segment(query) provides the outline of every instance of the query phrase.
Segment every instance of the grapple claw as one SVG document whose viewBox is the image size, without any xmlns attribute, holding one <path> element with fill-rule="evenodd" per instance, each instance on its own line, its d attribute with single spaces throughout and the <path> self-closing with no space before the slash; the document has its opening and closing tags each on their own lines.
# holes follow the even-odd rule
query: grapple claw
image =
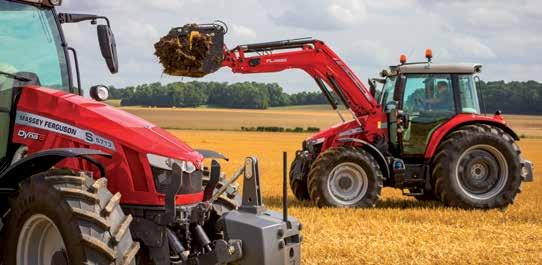
<svg viewBox="0 0 542 265">
<path fill-rule="evenodd" d="M 221 67 L 224 56 L 224 36 L 227 31 L 223 25 L 214 23 L 210 24 L 187 24 L 181 27 L 171 29 L 167 35 L 163 37 L 155 45 L 155 54 L 164 68 L 164 73 L 175 76 L 202 77 L 216 71 Z"/>
</svg>

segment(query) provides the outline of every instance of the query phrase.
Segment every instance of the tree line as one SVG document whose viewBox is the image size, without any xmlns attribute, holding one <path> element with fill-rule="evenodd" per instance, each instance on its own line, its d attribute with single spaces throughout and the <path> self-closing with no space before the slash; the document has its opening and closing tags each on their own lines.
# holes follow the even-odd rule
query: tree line
<svg viewBox="0 0 542 265">
<path fill-rule="evenodd" d="M 275 83 L 268 83 L 246 82 L 229 84 L 220 82 L 205 82 L 193 81 L 191 82 L 177 82 L 164 85 L 160 83 L 145 84 L 118 89 L 110 86 L 110 94 L 112 99 L 120 99 L 122 106 L 176 107 L 196 107 L 204 105 L 227 108 L 264 109 L 271 107 L 299 105 L 327 104 L 326 98 L 319 92 L 303 92 L 291 94 L 285 93 L 282 87 Z M 542 83 L 534 81 L 520 82 L 516 81 L 510 82 L 499 81 L 487 82 L 480 82 L 479 95 L 482 107 L 491 112 L 501 109 L 504 113 L 517 114 L 542 114 Z"/>
<path fill-rule="evenodd" d="M 484 82 L 482 80 L 479 96 L 483 110 L 485 105 L 486 112 L 491 113 L 501 109 L 504 113 L 515 114 L 529 114 L 542 115 L 542 83 L 534 81 L 518 82 L 519 81 L 506 82 L 502 81 Z"/>
<path fill-rule="evenodd" d="M 205 105 L 228 108 L 263 109 L 270 107 L 297 105 L 326 104 L 326 98 L 319 92 L 304 92 L 293 94 L 288 94 L 284 92 L 282 87 L 275 83 L 265 83 L 249 82 L 235 83 L 231 84 L 218 82 L 203 82 L 193 81 L 191 82 L 177 82 L 164 85 L 160 83 L 154 83 L 128 87 L 120 90 L 110 86 L 110 97 L 113 99 L 121 99 L 121 106 L 140 106 L 163 107 L 196 107 Z"/>
</svg>

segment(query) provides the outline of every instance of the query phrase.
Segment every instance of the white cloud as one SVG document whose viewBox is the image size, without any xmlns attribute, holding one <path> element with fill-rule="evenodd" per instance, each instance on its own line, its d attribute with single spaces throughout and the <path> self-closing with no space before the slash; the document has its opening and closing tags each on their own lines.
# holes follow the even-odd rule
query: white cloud
<svg viewBox="0 0 542 265">
<path fill-rule="evenodd" d="M 347 54 L 357 54 L 356 58 L 357 57 L 363 58 L 365 63 L 375 64 L 382 65 L 391 64 L 395 63 L 398 59 L 399 55 L 395 56 L 398 58 L 393 58 L 392 53 L 384 44 L 377 40 L 360 40 L 352 44 L 351 51 Z"/>
<path fill-rule="evenodd" d="M 498 7 L 496 8 L 480 7 L 473 9 L 468 12 L 468 22 L 474 27 L 491 27 L 495 28 L 504 27 L 513 27 L 520 23 L 520 19 L 515 15 L 508 10 L 503 9 Z"/>
<path fill-rule="evenodd" d="M 280 0 L 274 3 L 284 9 L 282 12 L 278 11 L 269 12 L 269 15 L 275 23 L 286 26 L 314 30 L 338 30 L 347 28 L 366 19 L 367 15 L 366 3 L 362 0 L 304 0 L 292 1 Z"/>
<path fill-rule="evenodd" d="M 183 1 L 179 0 L 145 0 L 143 1 L 147 6 L 149 8 L 157 9 L 161 10 L 165 10 L 178 9 L 182 7 L 183 7 Z"/>
<path fill-rule="evenodd" d="M 457 53 L 456 56 L 461 58 L 463 55 L 467 58 L 480 59 L 491 59 L 496 58 L 496 55 L 491 48 L 482 43 L 478 39 L 471 37 L 458 37 L 453 39 L 453 43 L 460 53 Z"/>
<path fill-rule="evenodd" d="M 416 0 L 378 0 L 376 1 L 368 1 L 367 4 L 370 8 L 392 9 L 397 9 L 410 8 L 416 5 Z"/>
<path fill-rule="evenodd" d="M 364 20 L 367 15 L 366 7 L 364 2 L 355 0 L 351 0 L 347 1 L 335 1 L 331 3 L 328 7 L 328 11 L 329 15 L 333 17 L 339 24 L 346 25 L 352 25 L 356 23 Z"/>
<path fill-rule="evenodd" d="M 254 29 L 253 29 L 249 27 L 237 24 L 233 24 L 232 26 L 231 24 L 232 33 L 236 38 L 249 39 L 253 39 L 257 37 L 257 34 Z"/>
</svg>

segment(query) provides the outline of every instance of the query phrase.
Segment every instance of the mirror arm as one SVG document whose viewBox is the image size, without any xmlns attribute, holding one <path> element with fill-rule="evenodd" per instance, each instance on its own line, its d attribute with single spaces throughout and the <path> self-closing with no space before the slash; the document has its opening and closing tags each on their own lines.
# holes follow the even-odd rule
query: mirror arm
<svg viewBox="0 0 542 265">
<path fill-rule="evenodd" d="M 77 83 L 78 89 L 78 94 L 82 96 L 83 96 L 82 86 L 81 83 L 81 79 L 80 75 L 78 59 L 76 50 L 75 49 L 71 47 L 67 47 L 67 50 L 71 51 L 73 55 L 74 61 L 75 66 Z"/>
<path fill-rule="evenodd" d="M 104 16 L 97 16 L 96 19 L 102 19 L 106 21 L 106 24 L 109 25 L 107 26 L 111 28 L 110 20 L 106 17 Z"/>
<path fill-rule="evenodd" d="M 99 19 L 104 19 L 109 27 L 111 26 L 108 18 L 104 16 L 93 15 L 89 14 L 78 14 L 64 13 L 60 13 L 58 16 L 61 24 L 68 23 L 77 23 L 90 20 L 93 25 L 96 24 L 96 20 Z"/>
</svg>

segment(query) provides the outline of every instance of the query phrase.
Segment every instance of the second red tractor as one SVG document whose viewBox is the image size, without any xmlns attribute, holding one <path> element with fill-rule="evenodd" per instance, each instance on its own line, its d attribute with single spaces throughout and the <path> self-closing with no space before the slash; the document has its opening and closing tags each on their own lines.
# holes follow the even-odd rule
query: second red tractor
<svg viewBox="0 0 542 265">
<path fill-rule="evenodd" d="M 522 181 L 533 181 L 533 164 L 522 158 L 520 149 L 516 143 L 520 138 L 506 123 L 500 111 L 490 116 L 482 114 L 476 79 L 483 66 L 476 64 L 432 64 L 432 51 L 426 50 L 427 62 L 407 63 L 405 56 L 401 56 L 401 63 L 382 71 L 383 90 L 377 94 L 375 80 L 370 80 L 370 87 L 366 87 L 339 56 L 322 41 L 313 39 L 299 39 L 242 45 L 230 50 L 223 48 L 223 38 L 215 38 L 223 31 L 220 25 L 202 25 L 198 31 L 213 34 L 215 43 L 202 69 L 194 69 L 208 74 L 221 67 L 230 67 L 234 73 L 266 73 L 294 69 L 303 70 L 313 78 L 333 108 L 337 110 L 340 101 L 351 114 L 352 119 L 347 121 L 341 116 L 342 122 L 305 140 L 291 167 L 290 184 L 293 192 L 299 200 L 312 200 L 320 206 L 353 207 L 372 207 L 380 200 L 382 187 L 392 187 L 401 189 L 405 195 L 415 196 L 418 200 L 439 200 L 450 206 L 466 208 L 502 208 L 512 203 L 519 192 Z M 192 34 L 184 28 L 179 28 L 180 36 Z M 219 55 L 223 56 L 221 60 L 216 60 Z"/>
</svg>

